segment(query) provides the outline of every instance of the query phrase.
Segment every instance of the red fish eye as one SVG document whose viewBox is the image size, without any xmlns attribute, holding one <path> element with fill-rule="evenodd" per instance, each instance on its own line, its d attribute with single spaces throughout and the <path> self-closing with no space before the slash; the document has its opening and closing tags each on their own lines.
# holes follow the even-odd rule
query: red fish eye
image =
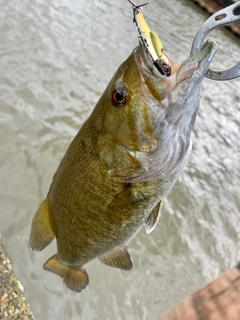
<svg viewBox="0 0 240 320">
<path fill-rule="evenodd" d="M 171 74 L 171 67 L 168 65 L 164 63 L 162 65 L 162 71 L 163 75 L 170 76 Z"/>
<path fill-rule="evenodd" d="M 111 97 L 111 101 L 114 106 L 121 106 L 125 104 L 127 100 L 128 94 L 128 93 L 125 87 L 117 87 L 112 93 Z"/>
</svg>

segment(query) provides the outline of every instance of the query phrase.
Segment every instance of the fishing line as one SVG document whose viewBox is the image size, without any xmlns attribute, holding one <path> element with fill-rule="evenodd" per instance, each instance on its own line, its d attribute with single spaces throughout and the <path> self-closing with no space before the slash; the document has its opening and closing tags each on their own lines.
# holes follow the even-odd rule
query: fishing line
<svg viewBox="0 0 240 320">
<path fill-rule="evenodd" d="M 158 9 L 157 7 L 145 20 L 147 21 Z"/>
</svg>

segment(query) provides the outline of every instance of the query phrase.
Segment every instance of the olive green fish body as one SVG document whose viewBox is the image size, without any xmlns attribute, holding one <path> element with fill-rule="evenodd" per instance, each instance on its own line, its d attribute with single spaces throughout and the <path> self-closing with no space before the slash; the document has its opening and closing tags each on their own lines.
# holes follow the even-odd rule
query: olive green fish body
<svg viewBox="0 0 240 320">
<path fill-rule="evenodd" d="M 149 63 L 147 53 L 141 44 L 119 68 L 113 77 L 92 113 L 70 145 L 54 176 L 49 192 L 33 219 L 30 240 L 32 250 L 41 250 L 56 237 L 58 252 L 44 264 L 45 268 L 61 276 L 68 287 L 75 291 L 81 291 L 88 283 L 88 276 L 84 268 L 87 263 L 97 257 L 105 264 L 127 270 L 131 269 L 132 264 L 127 245 L 144 224 L 148 233 L 154 229 L 159 217 L 159 210 L 163 199 L 176 181 L 184 166 L 190 152 L 190 135 L 197 112 L 199 88 L 211 60 L 216 50 L 214 43 L 210 42 L 198 53 L 177 66 L 170 60 L 172 73 L 165 76 L 158 72 L 159 66 L 164 65 L 160 63 L 157 69 Z M 165 61 L 167 56 L 162 52 Z"/>
<path fill-rule="evenodd" d="M 57 241 L 59 259 L 61 263 L 79 268 L 83 266 L 92 259 L 103 255 L 115 249 L 123 247 L 136 233 L 142 226 L 158 201 L 160 195 L 157 187 L 159 181 L 150 182 L 134 183 L 133 184 L 114 181 L 108 174 L 108 170 L 101 162 L 95 147 L 97 143 L 97 135 L 94 136 L 91 121 L 87 121 L 70 146 L 55 175 L 47 198 L 49 203 L 50 211 L 52 218 L 52 227 L 56 235 Z"/>
</svg>

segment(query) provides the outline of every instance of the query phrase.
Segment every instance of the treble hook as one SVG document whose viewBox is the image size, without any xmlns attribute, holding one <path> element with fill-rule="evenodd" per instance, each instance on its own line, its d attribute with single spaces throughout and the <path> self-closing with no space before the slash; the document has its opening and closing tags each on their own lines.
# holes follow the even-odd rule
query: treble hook
<svg viewBox="0 0 240 320">
<path fill-rule="evenodd" d="M 134 4 L 131 0 L 128 0 L 131 5 L 132 5 L 133 9 L 133 23 L 137 22 L 136 21 L 136 15 L 142 7 L 150 3 L 145 3 L 141 5 L 138 5 L 138 6 Z"/>
<path fill-rule="evenodd" d="M 199 30 L 196 35 L 193 42 L 190 57 L 196 53 L 202 49 L 204 39 L 210 32 L 216 28 L 235 22 L 240 21 L 240 1 L 223 9 L 214 14 L 208 19 L 204 23 Z M 233 79 L 239 77 L 240 77 L 240 61 L 235 66 L 223 71 L 216 71 L 209 69 L 206 74 L 207 78 L 220 81 Z"/>
</svg>

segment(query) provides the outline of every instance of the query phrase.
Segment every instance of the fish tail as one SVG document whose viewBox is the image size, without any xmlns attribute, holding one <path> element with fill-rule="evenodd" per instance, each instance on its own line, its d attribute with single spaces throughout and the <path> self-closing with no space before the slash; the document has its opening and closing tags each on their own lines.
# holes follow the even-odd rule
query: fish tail
<svg viewBox="0 0 240 320">
<path fill-rule="evenodd" d="M 44 249 L 55 237 L 55 235 L 52 229 L 50 218 L 48 199 L 46 198 L 42 203 L 39 208 L 34 217 L 32 223 L 30 235 L 30 247 L 32 251 L 40 251 Z"/>
<path fill-rule="evenodd" d="M 44 265 L 44 269 L 45 269 L 54 273 L 60 276 L 69 289 L 70 289 L 76 292 L 80 292 L 86 287 L 89 282 L 89 280 L 88 275 L 86 271 L 82 269 L 77 269 L 70 267 L 65 266 L 58 261 L 57 255 L 53 255 Z"/>
</svg>

